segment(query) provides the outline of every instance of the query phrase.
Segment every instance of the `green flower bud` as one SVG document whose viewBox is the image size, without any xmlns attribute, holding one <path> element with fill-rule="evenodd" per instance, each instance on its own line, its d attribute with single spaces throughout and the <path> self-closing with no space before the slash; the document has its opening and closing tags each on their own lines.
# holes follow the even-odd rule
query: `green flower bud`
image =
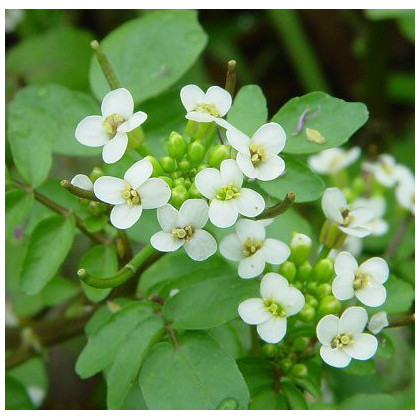
<svg viewBox="0 0 420 420">
<path fill-rule="evenodd" d="M 225 145 L 219 145 L 212 147 L 209 152 L 208 160 L 209 166 L 216 168 L 220 168 L 220 166 L 221 162 L 231 157 L 231 150 L 232 150 L 231 146 Z"/>
<path fill-rule="evenodd" d="M 161 158 L 160 157 L 159 161 L 161 165 L 165 172 L 170 173 L 174 171 L 175 171 L 177 165 L 176 164 L 176 160 L 169 156 L 165 156 Z"/>
<path fill-rule="evenodd" d="M 309 344 L 310 340 L 308 337 L 297 337 L 293 342 L 293 349 L 294 349 L 299 352 L 302 352 L 306 350 Z"/>
<path fill-rule="evenodd" d="M 262 346 L 262 351 L 264 356 L 270 358 L 271 358 L 277 355 L 278 351 L 278 347 L 274 344 L 271 344 L 267 343 Z"/>
<path fill-rule="evenodd" d="M 193 182 L 188 190 L 189 194 L 190 197 L 193 198 L 203 198 L 203 197 L 197 188 L 194 182 Z"/>
<path fill-rule="evenodd" d="M 279 362 L 280 368 L 284 371 L 289 371 L 293 365 L 293 362 L 289 359 L 281 359 Z"/>
<path fill-rule="evenodd" d="M 180 160 L 178 164 L 178 167 L 181 172 L 185 174 L 187 172 L 188 172 L 191 167 L 191 163 L 188 159 L 184 158 Z"/>
<path fill-rule="evenodd" d="M 327 283 L 323 283 L 317 287 L 316 296 L 320 299 L 321 299 L 327 296 L 331 295 L 331 291 L 332 289 L 331 285 Z"/>
<path fill-rule="evenodd" d="M 321 244 L 330 249 L 341 249 L 347 236 L 348 235 L 340 230 L 338 224 L 330 222 L 329 220 L 326 220 L 323 225 L 321 230 L 319 239 Z"/>
<path fill-rule="evenodd" d="M 127 136 L 128 138 L 128 148 L 134 150 L 139 149 L 145 141 L 145 137 L 144 132 L 141 126 L 140 126 L 129 132 Z"/>
<path fill-rule="evenodd" d="M 216 129 L 216 124 L 213 122 L 198 122 L 189 120 L 186 127 L 186 132 L 191 138 L 199 140 L 206 140 L 210 138 L 213 134 Z"/>
<path fill-rule="evenodd" d="M 170 175 L 171 178 L 175 180 L 176 179 L 180 177 L 181 177 L 181 173 L 180 171 L 176 171 L 171 174 Z"/>
<path fill-rule="evenodd" d="M 190 179 L 191 178 L 186 178 L 184 182 L 185 187 L 188 189 L 189 189 L 192 183 Z"/>
<path fill-rule="evenodd" d="M 164 171 L 162 167 L 159 162 L 154 156 L 149 155 L 144 158 L 148 159 L 152 164 L 153 168 L 152 176 L 156 177 L 159 176 L 163 175 Z"/>
<path fill-rule="evenodd" d="M 172 178 L 165 176 L 159 176 L 159 178 L 165 181 L 169 186 L 170 187 L 172 188 L 174 180 L 173 182 Z"/>
<path fill-rule="evenodd" d="M 297 233 L 293 233 L 292 239 L 290 243 L 291 254 L 290 259 L 292 261 L 297 265 L 303 264 L 308 258 L 311 252 L 312 246 L 312 239 L 306 235 Z"/>
<path fill-rule="evenodd" d="M 306 293 L 305 298 L 306 303 L 315 308 L 317 307 L 319 303 L 317 299 L 313 296 L 309 294 L 307 294 Z"/>
<path fill-rule="evenodd" d="M 181 178 L 178 178 L 174 180 L 173 181 L 173 185 L 176 186 L 181 185 L 185 187 L 185 179 L 183 177 L 179 177 Z"/>
<path fill-rule="evenodd" d="M 323 298 L 320 303 L 318 309 L 318 313 L 320 317 L 330 314 L 337 314 L 341 309 L 341 303 L 335 297 L 330 295 Z"/>
<path fill-rule="evenodd" d="M 91 172 L 89 176 L 89 177 L 93 183 L 100 177 L 104 175 L 104 174 L 101 168 L 97 167 L 94 167 Z"/>
<path fill-rule="evenodd" d="M 307 376 L 308 374 L 308 369 L 306 365 L 302 364 L 298 363 L 300 364 L 296 364 L 291 368 L 290 373 L 293 376 L 297 378 L 303 378 Z"/>
<path fill-rule="evenodd" d="M 294 287 L 295 287 L 300 290 L 302 291 L 303 287 L 303 283 L 299 281 L 294 283 Z"/>
<path fill-rule="evenodd" d="M 294 278 L 295 280 L 296 272 L 297 272 L 296 267 L 294 263 L 290 261 L 285 261 L 280 267 L 280 274 L 284 276 L 289 282 L 293 282 Z"/>
<path fill-rule="evenodd" d="M 309 280 L 310 277 L 312 272 L 312 268 L 311 264 L 307 261 L 306 262 L 299 266 L 298 270 L 297 271 L 297 278 L 300 280 L 305 282 L 305 281 Z"/>
<path fill-rule="evenodd" d="M 306 322 L 310 322 L 314 319 L 315 315 L 315 309 L 311 306 L 309 304 L 305 304 L 301 311 L 299 312 L 298 317 L 301 321 Z"/>
<path fill-rule="evenodd" d="M 312 281 L 306 285 L 306 289 L 309 293 L 314 294 L 315 294 L 318 286 L 318 284 Z"/>
<path fill-rule="evenodd" d="M 198 165 L 197 169 L 197 173 L 204 169 L 208 168 L 209 166 L 209 165 L 205 163 L 200 163 L 202 164 Z"/>
<path fill-rule="evenodd" d="M 311 281 L 318 283 L 322 283 L 329 282 L 332 278 L 334 274 L 334 261 L 330 258 L 326 258 L 318 261 L 315 265 L 312 272 Z"/>
<path fill-rule="evenodd" d="M 187 200 L 189 196 L 187 189 L 183 185 L 179 185 L 172 188 L 171 195 L 170 203 L 175 207 L 179 209 L 183 202 Z"/>
<path fill-rule="evenodd" d="M 196 140 L 191 143 L 188 147 L 187 154 L 188 157 L 191 162 L 196 164 L 201 162 L 203 159 L 206 153 L 206 149 L 204 145 L 198 140 Z"/>
<path fill-rule="evenodd" d="M 169 156 L 170 156 L 178 160 L 179 159 L 183 157 L 187 149 L 188 145 L 186 140 L 178 133 L 173 131 L 170 135 L 169 138 L 167 148 Z"/>
</svg>

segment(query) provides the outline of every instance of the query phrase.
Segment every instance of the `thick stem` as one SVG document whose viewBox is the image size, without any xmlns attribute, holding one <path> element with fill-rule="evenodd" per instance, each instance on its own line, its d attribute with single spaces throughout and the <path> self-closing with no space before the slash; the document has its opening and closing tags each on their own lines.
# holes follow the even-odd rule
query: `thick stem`
<svg viewBox="0 0 420 420">
<path fill-rule="evenodd" d="M 90 45 L 95 52 L 97 60 L 109 85 L 112 90 L 119 88 L 121 85 L 116 76 L 114 71 L 111 66 L 106 56 L 101 49 L 97 40 L 93 40 Z"/>
<path fill-rule="evenodd" d="M 290 192 L 288 193 L 287 193 L 283 201 L 280 202 L 271 207 L 266 208 L 262 213 L 255 218 L 257 220 L 273 218 L 277 216 L 286 212 L 292 206 L 294 201 L 295 201 L 295 193 L 291 192 Z"/>
<path fill-rule="evenodd" d="M 388 259 L 394 256 L 394 255 L 397 251 L 407 231 L 410 226 L 412 218 L 413 217 L 411 213 L 408 213 L 403 220 L 397 230 L 394 237 L 388 247 L 384 254 L 384 259 Z"/>
<path fill-rule="evenodd" d="M 389 321 L 389 325 L 384 328 L 391 328 L 405 326 L 410 325 L 410 324 L 415 322 L 415 313 L 412 313 L 412 314 L 395 318 Z"/>
<path fill-rule="evenodd" d="M 227 73 L 226 77 L 225 90 L 227 90 L 233 98 L 235 90 L 236 80 L 236 61 L 231 59 L 228 63 L 227 68 Z"/>
<path fill-rule="evenodd" d="M 67 180 L 62 180 L 60 184 L 60 185 L 74 195 L 78 197 L 86 199 L 103 203 L 100 199 L 95 196 L 94 192 L 90 190 L 86 190 L 71 184 L 71 182 Z"/>
</svg>

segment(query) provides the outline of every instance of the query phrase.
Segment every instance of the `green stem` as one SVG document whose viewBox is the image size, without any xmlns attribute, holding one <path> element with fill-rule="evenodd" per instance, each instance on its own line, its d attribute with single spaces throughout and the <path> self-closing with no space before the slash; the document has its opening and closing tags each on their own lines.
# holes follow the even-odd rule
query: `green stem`
<svg viewBox="0 0 420 420">
<path fill-rule="evenodd" d="M 111 66 L 106 56 L 101 49 L 97 40 L 93 40 L 90 45 L 95 52 L 97 60 L 109 85 L 112 90 L 122 87 L 116 76 L 114 71 Z"/>
<path fill-rule="evenodd" d="M 231 60 L 228 62 L 227 71 L 225 87 L 225 90 L 227 90 L 233 98 L 235 90 L 236 80 L 236 62 L 235 60 Z"/>
<path fill-rule="evenodd" d="M 394 256 L 394 255 L 398 250 L 399 246 L 404 238 L 406 233 L 410 226 L 413 215 L 411 213 L 407 213 L 407 214 L 401 223 L 396 232 L 394 237 L 388 247 L 384 254 L 384 259 L 388 259 Z"/>
<path fill-rule="evenodd" d="M 60 184 L 61 186 L 67 190 L 72 194 L 78 197 L 86 199 L 103 203 L 100 199 L 95 196 L 94 192 L 90 190 L 86 190 L 71 184 L 71 182 L 67 180 L 62 180 Z"/>
<path fill-rule="evenodd" d="M 415 313 L 412 313 L 412 314 L 396 318 L 389 321 L 389 325 L 384 328 L 391 328 L 405 326 L 410 325 L 410 324 L 415 322 Z"/>
<path fill-rule="evenodd" d="M 319 252 L 318 260 L 324 259 L 327 258 L 331 250 L 331 249 L 325 246 L 323 246 L 320 253 Z"/>
<path fill-rule="evenodd" d="M 288 193 L 287 193 L 284 199 L 280 202 L 271 207 L 266 208 L 261 214 L 255 217 L 257 220 L 273 218 L 279 215 L 284 213 L 289 209 L 290 209 L 294 202 L 296 197 L 294 192 L 290 192 Z"/>
</svg>

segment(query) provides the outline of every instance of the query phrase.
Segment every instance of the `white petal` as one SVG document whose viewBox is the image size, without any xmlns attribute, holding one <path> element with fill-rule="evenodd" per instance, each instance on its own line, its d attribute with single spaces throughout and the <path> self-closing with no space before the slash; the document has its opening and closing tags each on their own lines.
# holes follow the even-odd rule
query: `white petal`
<svg viewBox="0 0 420 420">
<path fill-rule="evenodd" d="M 368 319 L 368 315 L 365 309 L 361 307 L 348 307 L 343 313 L 340 318 L 339 323 L 339 333 L 361 333 L 364 329 L 367 323 Z"/>
<path fill-rule="evenodd" d="M 260 163 L 260 165 L 256 167 L 256 178 L 260 180 L 265 181 L 273 180 L 279 177 L 284 172 L 285 168 L 285 164 L 284 160 L 277 155 L 269 155 L 265 161 Z"/>
<path fill-rule="evenodd" d="M 272 154 L 277 155 L 284 148 L 286 141 L 286 134 L 283 128 L 279 124 L 272 122 L 265 124 L 258 129 L 251 139 L 251 143 L 262 144 L 264 147 L 266 152 Z"/>
<path fill-rule="evenodd" d="M 380 311 L 372 316 L 369 321 L 368 326 L 368 330 L 375 335 L 381 333 L 382 329 L 390 325 L 387 317 L 387 313 L 384 311 Z"/>
<path fill-rule="evenodd" d="M 248 156 L 250 156 L 249 145 L 250 147 L 250 139 L 248 136 L 237 129 L 233 127 L 233 128 L 227 130 L 226 132 L 226 136 L 229 143 L 235 150 Z"/>
<path fill-rule="evenodd" d="M 125 190 L 126 182 L 123 180 L 115 177 L 107 176 L 102 176 L 95 181 L 94 186 L 94 192 L 96 196 L 101 200 L 107 203 L 112 204 L 120 204 L 125 203 L 126 200 L 122 197 L 121 192 Z"/>
<path fill-rule="evenodd" d="M 387 296 L 387 292 L 385 287 L 381 284 L 371 280 L 367 286 L 355 291 L 356 297 L 365 305 L 371 307 L 377 307 L 382 305 L 385 301 Z"/>
<path fill-rule="evenodd" d="M 260 288 L 260 293 L 263 299 L 272 299 L 278 301 L 282 296 L 284 292 L 289 288 L 289 284 L 286 278 L 285 278 L 279 274 L 275 273 L 268 273 L 264 275 L 261 281 Z"/>
<path fill-rule="evenodd" d="M 127 89 L 123 88 L 119 88 L 109 92 L 104 98 L 102 102 L 101 109 L 102 115 L 106 117 L 113 114 L 117 114 L 127 120 L 133 115 L 134 106 L 134 102 L 132 97 L 130 93 Z"/>
<path fill-rule="evenodd" d="M 110 216 L 110 221 L 116 228 L 121 229 L 128 229 L 136 223 L 140 217 L 142 213 L 142 205 L 134 205 L 130 206 L 125 203 L 123 204 L 119 204 L 113 207 Z"/>
<path fill-rule="evenodd" d="M 104 162 L 109 164 L 114 163 L 121 159 L 125 152 L 127 147 L 128 142 L 128 138 L 126 133 L 117 133 L 114 137 L 105 144 L 103 148 L 102 155 Z"/>
<path fill-rule="evenodd" d="M 202 170 L 196 175 L 195 180 L 195 184 L 200 193 L 204 196 L 209 199 L 213 199 L 222 187 L 223 186 L 223 182 L 220 171 L 214 168 L 207 168 Z"/>
<path fill-rule="evenodd" d="M 288 246 L 283 242 L 279 240 L 273 239 L 266 239 L 261 250 L 263 252 L 266 262 L 273 264 L 281 264 L 286 261 L 290 254 L 290 250 Z"/>
<path fill-rule="evenodd" d="M 382 219 L 374 219 L 366 225 L 367 229 L 371 231 L 371 234 L 375 236 L 381 236 L 387 233 L 389 229 L 389 223 Z"/>
<path fill-rule="evenodd" d="M 289 286 L 281 297 L 277 300 L 283 307 L 287 317 L 292 316 L 296 314 L 301 311 L 305 304 L 305 298 L 303 294 L 296 288 L 292 286 Z"/>
<path fill-rule="evenodd" d="M 358 264 L 356 260 L 353 255 L 348 252 L 344 251 L 339 253 L 334 263 L 334 269 L 336 274 L 339 275 L 347 276 L 350 274 L 354 274 L 358 268 Z"/>
<path fill-rule="evenodd" d="M 257 326 L 257 331 L 262 340 L 268 343 L 277 343 L 281 341 L 284 337 L 286 333 L 287 329 L 287 322 L 286 318 L 272 317 L 271 318 Z"/>
<path fill-rule="evenodd" d="M 330 345 L 333 339 L 338 335 L 338 331 L 339 319 L 337 316 L 329 314 L 323 317 L 318 323 L 316 328 L 316 332 L 318 340 L 324 345 Z"/>
<path fill-rule="evenodd" d="M 193 234 L 192 238 L 184 243 L 184 248 L 189 257 L 196 261 L 202 261 L 207 259 L 217 251 L 217 243 L 213 236 L 205 230 L 201 229 L 196 229 Z"/>
<path fill-rule="evenodd" d="M 231 200 L 223 201 L 215 199 L 211 201 L 209 208 L 209 217 L 211 222 L 216 226 L 222 228 L 226 228 L 232 226 L 236 221 L 238 217 L 238 210 L 236 200 Z"/>
<path fill-rule="evenodd" d="M 186 118 L 193 121 L 199 122 L 203 122 L 207 123 L 215 121 L 215 117 L 205 112 L 199 111 L 191 111 L 186 114 Z"/>
<path fill-rule="evenodd" d="M 163 231 L 159 231 L 152 236 L 150 240 L 152 246 L 159 251 L 166 252 L 171 252 L 175 251 L 181 247 L 186 241 L 174 237 L 171 233 Z"/>
<path fill-rule="evenodd" d="M 236 161 L 240 169 L 243 173 L 245 175 L 249 178 L 251 179 L 255 179 L 258 177 L 258 173 L 251 160 L 251 157 L 242 153 L 238 152 L 236 157 Z"/>
<path fill-rule="evenodd" d="M 371 275 L 374 280 L 382 284 L 386 282 L 389 276 L 389 268 L 387 262 L 383 259 L 379 257 L 374 257 L 369 259 L 360 265 L 360 270 L 364 273 Z"/>
<path fill-rule="evenodd" d="M 232 233 L 224 237 L 221 242 L 219 246 L 220 251 L 223 256 L 228 259 L 232 261 L 241 261 L 244 257 L 242 243 L 236 233 Z"/>
<path fill-rule="evenodd" d="M 320 354 L 325 363 L 331 366 L 338 368 L 342 368 L 347 367 L 351 360 L 351 357 L 347 354 L 340 348 L 333 349 L 327 345 L 323 345 L 320 350 Z"/>
<path fill-rule="evenodd" d="M 222 117 L 227 114 L 232 104 L 232 98 L 230 94 L 224 89 L 218 86 L 211 86 L 207 91 L 205 95 L 205 103 L 210 104 L 214 104 L 219 112 L 219 116 Z"/>
<path fill-rule="evenodd" d="M 334 280 L 332 284 L 332 291 L 334 296 L 339 300 L 346 300 L 352 298 L 354 295 L 354 289 L 353 285 L 354 281 L 354 275 L 350 273 L 337 276 Z"/>
<path fill-rule="evenodd" d="M 184 107 L 188 112 L 193 110 L 197 108 L 197 104 L 204 103 L 205 94 L 198 86 L 190 84 L 192 85 L 187 85 L 182 88 L 180 93 L 181 101 Z"/>
<path fill-rule="evenodd" d="M 234 200 L 237 202 L 237 207 L 240 214 L 247 217 L 254 217 L 262 213 L 265 207 L 265 203 L 264 199 L 260 194 L 253 190 L 246 188 L 242 188 L 240 192 L 240 196 Z"/>
<path fill-rule="evenodd" d="M 235 128 L 234 126 L 227 121 L 225 119 L 221 118 L 214 117 L 213 121 L 218 125 L 222 127 L 227 130 L 230 129 Z"/>
<path fill-rule="evenodd" d="M 209 207 L 206 201 L 202 199 L 187 199 L 181 206 L 179 213 L 179 219 L 180 227 L 191 226 L 195 228 L 200 228 L 204 227 L 208 220 L 208 215 Z"/>
<path fill-rule="evenodd" d="M 372 232 L 366 227 L 352 227 L 354 228 L 338 226 L 340 227 L 338 228 L 345 233 L 351 236 L 353 236 L 357 238 L 363 238 L 369 235 Z"/>
<path fill-rule="evenodd" d="M 97 147 L 102 146 L 107 143 L 109 139 L 109 135 L 105 130 L 102 124 L 104 120 L 102 116 L 88 116 L 81 121 L 77 126 L 75 132 L 75 137 L 81 144 L 92 147 Z"/>
<path fill-rule="evenodd" d="M 378 345 L 376 337 L 370 334 L 364 333 L 359 333 L 352 336 L 354 343 L 349 345 L 344 346 L 343 349 L 349 356 L 358 360 L 365 360 L 369 359 L 375 355 Z"/>
<path fill-rule="evenodd" d="M 138 127 L 145 122 L 147 118 L 147 114 L 146 113 L 142 111 L 137 111 L 139 112 L 134 113 L 131 118 L 127 121 L 123 123 L 118 127 L 117 131 L 120 132 L 129 132 L 133 130 Z"/>
<path fill-rule="evenodd" d="M 239 315 L 245 323 L 252 325 L 259 324 L 266 321 L 271 318 L 271 314 L 266 310 L 265 305 L 263 300 L 259 298 L 252 298 L 244 301 L 239 305 L 238 310 Z"/>
<path fill-rule="evenodd" d="M 232 184 L 239 189 L 242 185 L 243 181 L 243 175 L 238 165 L 235 160 L 231 159 L 226 159 L 221 163 L 220 170 L 221 175 L 225 186 Z"/>
<path fill-rule="evenodd" d="M 160 207 L 166 204 L 169 200 L 171 196 L 171 190 L 169 186 L 166 182 L 159 178 L 148 178 L 141 186 L 136 189 L 140 197 L 141 203 L 144 209 L 152 209 Z"/>
<path fill-rule="evenodd" d="M 86 190 L 93 191 L 93 184 L 89 177 L 83 174 L 78 174 L 71 180 L 71 184 L 79 188 Z"/>
<path fill-rule="evenodd" d="M 178 212 L 172 205 L 167 204 L 157 209 L 157 217 L 158 221 L 164 232 L 171 233 L 172 229 L 179 227 Z"/>
<path fill-rule="evenodd" d="M 350 219 L 349 227 L 354 227 L 363 226 L 367 223 L 374 219 L 375 215 L 373 211 L 366 208 L 356 208 L 349 213 Z"/>
<path fill-rule="evenodd" d="M 134 189 L 139 188 L 151 175 L 153 171 L 153 167 L 151 162 L 145 158 L 133 164 L 125 173 L 124 176 L 124 180 Z"/>
<path fill-rule="evenodd" d="M 240 219 L 237 223 L 235 227 L 236 228 L 236 232 L 241 242 L 245 242 L 248 239 L 263 241 L 265 240 L 265 228 L 264 224 L 260 221 L 256 221 L 244 219 Z"/>
<path fill-rule="evenodd" d="M 347 208 L 347 202 L 345 197 L 343 193 L 340 189 L 333 187 L 335 188 L 327 188 L 324 193 L 322 199 L 322 208 L 326 218 L 336 223 L 340 224 L 344 221 L 341 213 Z"/>
<path fill-rule="evenodd" d="M 265 265 L 265 261 L 263 256 L 259 250 L 256 253 L 249 257 L 247 257 L 240 261 L 238 269 L 238 273 L 240 277 L 245 279 L 257 277 L 259 275 L 264 271 Z"/>
</svg>

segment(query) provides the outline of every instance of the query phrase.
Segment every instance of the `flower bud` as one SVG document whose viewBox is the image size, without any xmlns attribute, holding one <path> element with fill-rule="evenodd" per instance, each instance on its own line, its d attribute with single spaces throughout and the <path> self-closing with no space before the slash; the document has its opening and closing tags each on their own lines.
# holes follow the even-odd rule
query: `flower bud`
<svg viewBox="0 0 420 420">
<path fill-rule="evenodd" d="M 153 168 L 152 176 L 156 177 L 159 176 L 163 175 L 164 171 L 158 160 L 153 156 L 151 155 L 149 155 L 144 158 L 148 159 L 152 164 Z"/>
<path fill-rule="evenodd" d="M 191 167 L 191 163 L 188 159 L 184 158 L 183 158 L 179 161 L 178 166 L 178 167 L 182 174 L 188 172 Z"/>
<path fill-rule="evenodd" d="M 178 208 L 184 203 L 182 202 L 186 201 L 189 197 L 189 195 L 187 190 L 184 185 L 179 185 L 172 188 L 170 203 L 175 207 Z"/>
<path fill-rule="evenodd" d="M 170 173 L 176 170 L 176 160 L 169 156 L 164 156 L 159 159 L 159 161 L 161 165 L 165 172 Z"/>
<path fill-rule="evenodd" d="M 209 165 L 205 163 L 200 163 L 202 164 L 198 165 L 197 169 L 197 173 L 204 169 L 208 168 L 209 166 Z"/>
<path fill-rule="evenodd" d="M 318 286 L 318 284 L 312 281 L 306 285 L 306 289 L 309 293 L 314 294 L 315 294 Z"/>
<path fill-rule="evenodd" d="M 220 166 L 221 162 L 231 157 L 231 150 L 232 150 L 231 146 L 225 145 L 219 145 L 212 147 L 209 152 L 209 156 L 208 159 L 209 166 L 216 168 L 220 168 Z"/>
<path fill-rule="evenodd" d="M 190 161 L 194 164 L 200 163 L 203 159 L 206 153 L 206 149 L 204 145 L 198 140 L 194 141 L 188 146 L 187 155 Z"/>
<path fill-rule="evenodd" d="M 181 173 L 180 171 L 176 171 L 172 173 L 171 172 L 170 177 L 174 180 L 178 178 L 181 177 Z"/>
<path fill-rule="evenodd" d="M 93 183 L 99 178 L 104 175 L 104 174 L 101 168 L 97 167 L 94 167 L 91 172 L 89 176 L 89 177 Z"/>
<path fill-rule="evenodd" d="M 290 373 L 293 376 L 297 378 L 303 378 L 307 376 L 308 374 L 308 369 L 306 365 L 299 363 L 297 364 L 296 364 L 291 368 Z"/>
<path fill-rule="evenodd" d="M 193 198 L 203 198 L 203 197 L 197 188 L 194 182 L 193 182 L 188 190 L 189 194 L 190 197 Z"/>
<path fill-rule="evenodd" d="M 323 283 L 317 287 L 316 294 L 316 296 L 320 299 L 321 299 L 327 296 L 331 295 L 331 291 L 332 289 L 331 285 L 327 283 Z"/>
<path fill-rule="evenodd" d="M 127 138 L 128 136 L 128 148 L 134 150 L 139 149 L 144 142 L 145 138 L 145 136 L 143 130 L 141 126 L 138 126 L 138 127 L 128 133 Z"/>
<path fill-rule="evenodd" d="M 297 351 L 302 352 L 306 350 L 309 344 L 310 340 L 308 337 L 297 337 L 293 342 L 293 348 Z"/>
<path fill-rule="evenodd" d="M 189 120 L 186 127 L 186 132 L 191 138 L 199 140 L 206 140 L 210 138 L 214 132 L 216 128 L 216 124 L 212 122 L 198 122 L 191 120 Z"/>
<path fill-rule="evenodd" d="M 291 254 L 290 259 L 292 261 L 297 265 L 303 264 L 308 258 L 311 252 L 312 244 L 312 240 L 309 236 L 302 234 L 297 233 L 293 233 L 292 239 L 290 243 Z"/>
<path fill-rule="evenodd" d="M 298 317 L 301 321 L 306 322 L 310 322 L 314 319 L 315 315 L 315 310 L 313 307 L 306 303 L 300 312 L 299 311 Z"/>
<path fill-rule="evenodd" d="M 312 268 L 311 264 L 307 261 L 304 263 L 298 268 L 297 273 L 297 278 L 300 280 L 305 282 L 305 281 L 309 280 L 310 277 L 312 272 Z"/>
<path fill-rule="evenodd" d="M 172 188 L 173 184 L 173 182 L 172 178 L 165 176 L 159 176 L 159 178 L 165 181 L 169 186 L 170 187 Z"/>
<path fill-rule="evenodd" d="M 288 359 L 284 358 L 286 359 L 281 359 L 279 362 L 280 368 L 284 371 L 289 371 L 293 365 L 293 362 L 289 359 Z"/>
<path fill-rule="evenodd" d="M 323 298 L 320 303 L 318 309 L 318 313 L 320 317 L 330 314 L 337 314 L 341 309 L 341 303 L 335 297 L 330 295 Z"/>
<path fill-rule="evenodd" d="M 296 267 L 294 263 L 290 261 L 285 261 L 280 267 L 280 274 L 286 278 L 289 282 L 293 282 L 294 278 L 295 280 L 296 272 L 297 272 Z"/>
<path fill-rule="evenodd" d="M 316 308 L 317 307 L 319 303 L 317 299 L 313 296 L 309 294 L 306 294 L 305 296 L 305 300 L 307 304 L 308 304 L 314 308 Z"/>
<path fill-rule="evenodd" d="M 175 187 L 181 185 L 185 187 L 185 178 L 181 177 L 178 178 L 173 180 L 173 184 Z"/>
<path fill-rule="evenodd" d="M 326 258 L 318 261 L 315 265 L 313 269 L 311 277 L 311 281 L 313 281 L 318 284 L 327 282 L 331 280 L 334 274 L 334 264 L 332 258 Z"/>
<path fill-rule="evenodd" d="M 278 352 L 278 348 L 277 345 L 267 343 L 262 346 L 262 351 L 264 356 L 270 358 L 274 357 L 276 356 Z"/>
<path fill-rule="evenodd" d="M 323 225 L 321 230 L 319 239 L 321 244 L 330 249 L 341 249 L 347 236 L 348 235 L 340 230 L 338 224 L 332 222 L 328 220 L 326 220 Z"/>
<path fill-rule="evenodd" d="M 188 144 L 186 140 L 178 133 L 174 131 L 170 134 L 169 138 L 167 148 L 169 156 L 170 156 L 176 159 L 179 159 L 183 157 L 187 149 Z"/>
</svg>

